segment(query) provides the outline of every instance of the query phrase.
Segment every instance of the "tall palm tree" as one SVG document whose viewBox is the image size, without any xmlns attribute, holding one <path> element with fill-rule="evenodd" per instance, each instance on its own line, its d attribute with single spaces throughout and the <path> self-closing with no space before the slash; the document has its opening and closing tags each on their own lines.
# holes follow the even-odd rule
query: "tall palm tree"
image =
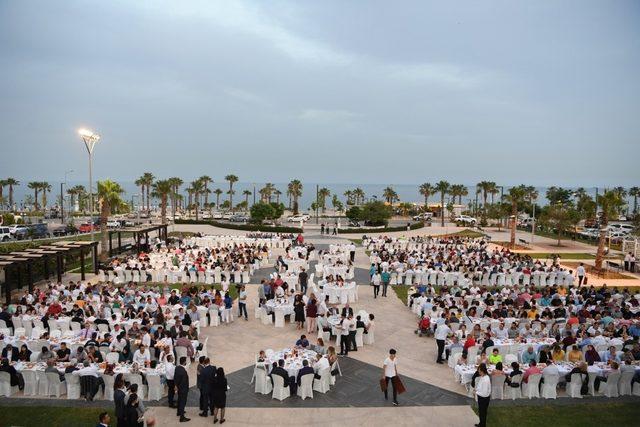
<svg viewBox="0 0 640 427">
<path fill-rule="evenodd" d="M 444 180 L 442 180 L 435 184 L 435 191 L 440 193 L 441 199 L 440 197 L 441 205 L 441 226 L 444 227 L 445 213 L 444 214 L 445 206 L 445 196 L 450 190 L 450 183 Z"/>
<path fill-rule="evenodd" d="M 458 199 L 458 204 L 461 205 L 462 203 L 462 197 L 468 195 L 468 192 L 467 187 L 461 184 L 453 184 L 455 185 L 451 185 L 450 194 L 452 197 L 452 201 L 455 203 L 456 196 Z"/>
<path fill-rule="evenodd" d="M 355 203 L 353 200 L 354 196 L 354 192 L 352 190 L 348 190 L 343 193 L 343 194 L 347 199 L 347 205 L 354 205 Z"/>
<path fill-rule="evenodd" d="M 212 192 L 216 195 L 216 210 L 219 210 L 220 206 L 219 200 L 221 195 L 223 194 L 223 189 L 222 191 L 219 187 Z"/>
<path fill-rule="evenodd" d="M 299 212 L 299 205 L 298 201 L 302 194 L 303 188 L 303 184 L 299 180 L 295 179 L 288 184 L 288 189 L 290 192 L 293 199 L 293 212 L 296 216 Z"/>
<path fill-rule="evenodd" d="M 428 207 L 428 201 L 429 197 L 435 193 L 435 190 L 433 186 L 429 183 L 424 183 L 419 186 L 419 192 L 424 198 L 424 205 L 425 211 Z"/>
<path fill-rule="evenodd" d="M 38 196 L 41 186 L 40 187 L 40 182 L 34 181 L 28 183 L 27 187 L 30 189 L 34 191 L 34 199 L 33 197 L 34 205 L 33 207 L 36 212 L 39 208 L 38 201 Z"/>
<path fill-rule="evenodd" d="M 392 187 L 388 186 L 383 191 L 383 196 L 387 203 L 392 204 L 397 200 L 399 200 L 397 193 L 394 191 Z"/>
<path fill-rule="evenodd" d="M 633 197 L 634 202 L 633 207 L 633 213 L 634 215 L 638 213 L 638 198 L 640 195 L 640 187 L 634 186 L 629 189 L 629 196 Z M 11 203 L 11 187 L 9 187 L 10 189 L 10 205 Z"/>
<path fill-rule="evenodd" d="M 97 194 L 100 207 L 101 248 L 101 258 L 106 259 L 108 255 L 108 242 L 107 223 L 109 215 L 122 204 L 121 195 L 125 192 L 118 183 L 111 180 L 97 181 Z"/>
<path fill-rule="evenodd" d="M 10 210 L 14 209 L 13 208 L 13 205 L 14 187 L 19 185 L 21 183 L 15 179 L 10 177 L 6 181 L 9 188 L 9 195 L 8 197 Z"/>
<path fill-rule="evenodd" d="M 183 184 L 183 180 L 178 177 L 172 177 L 168 179 L 168 180 L 172 188 L 171 196 L 172 210 L 172 216 L 175 221 L 175 215 L 177 208 L 177 204 L 179 196 L 179 187 Z"/>
<path fill-rule="evenodd" d="M 229 182 L 229 190 L 227 193 L 229 196 L 229 205 L 231 210 L 233 211 L 233 203 L 232 203 L 234 191 L 233 190 L 233 184 L 237 182 L 239 178 L 235 175 L 231 174 L 225 176 L 225 180 Z"/>
<path fill-rule="evenodd" d="M 147 211 L 150 212 L 150 193 L 151 187 L 155 178 L 153 174 L 149 172 L 145 172 L 142 177 L 145 183 L 146 191 L 146 197 Z"/>
<path fill-rule="evenodd" d="M 173 186 L 170 180 L 159 180 L 154 183 L 153 186 L 152 196 L 157 198 L 160 200 L 161 220 L 162 224 L 166 224 L 166 220 L 168 199 L 173 193 Z"/>
<path fill-rule="evenodd" d="M 275 189 L 274 194 L 276 197 L 276 203 L 279 204 L 280 202 L 280 196 L 282 195 L 282 191 L 278 190 L 280 189 Z"/>
<path fill-rule="evenodd" d="M 354 190 L 355 201 L 355 205 L 360 205 L 364 203 L 365 197 L 366 196 L 364 190 L 358 187 Z"/>
<path fill-rule="evenodd" d="M 253 194 L 252 191 L 245 189 L 242 194 L 245 196 L 245 200 L 246 210 L 250 209 L 249 208 L 249 205 L 248 200 L 249 202 L 249 197 Z"/>
<path fill-rule="evenodd" d="M 206 205 L 208 205 L 208 195 L 212 193 L 209 189 L 209 184 L 214 182 L 212 178 L 207 175 L 203 175 L 198 179 L 203 183 L 203 187 L 204 203 Z"/>
<path fill-rule="evenodd" d="M 200 198 L 200 194 L 203 192 L 204 188 L 204 183 L 199 179 L 196 180 L 192 182 L 191 181 L 191 186 L 190 188 L 192 192 L 194 200 L 195 205 L 196 217 L 196 222 L 199 218 Z"/>
<path fill-rule="evenodd" d="M 510 242 L 511 248 L 515 248 L 516 228 L 517 219 L 518 211 L 518 206 L 525 202 L 529 196 L 529 191 L 526 185 L 520 185 L 515 187 L 510 188 L 508 194 L 504 196 L 505 201 L 511 205 L 510 228 Z"/>
<path fill-rule="evenodd" d="M 328 188 L 324 187 L 318 190 L 318 201 L 319 205 L 321 208 L 323 214 L 326 210 L 326 198 L 330 196 L 331 194 L 330 190 Z"/>
<path fill-rule="evenodd" d="M 191 186 L 186 189 L 188 196 L 187 211 L 190 211 L 192 208 L 193 196 L 194 192 Z"/>
<path fill-rule="evenodd" d="M 47 204 L 47 193 L 51 191 L 52 187 L 48 182 L 44 181 L 40 183 L 40 188 L 42 192 L 42 206 L 43 210 L 46 210 Z"/>
<path fill-rule="evenodd" d="M 607 226 L 609 221 L 617 217 L 625 203 L 621 193 L 615 190 L 605 190 L 603 194 L 598 197 L 597 204 L 600 208 L 601 214 L 598 247 L 595 262 L 595 268 L 601 271 L 604 258 L 604 249 L 607 233 Z"/>
<path fill-rule="evenodd" d="M 145 181 L 143 176 L 142 176 L 136 180 L 135 183 L 136 186 L 140 187 L 141 201 L 140 199 L 141 206 L 141 210 L 145 205 Z"/>
<path fill-rule="evenodd" d="M 271 203 L 271 201 L 273 194 L 276 189 L 273 183 L 266 183 L 264 187 L 260 190 L 260 193 L 262 197 L 262 200 L 267 203 Z"/>
<path fill-rule="evenodd" d="M 8 181 L 5 179 L 1 179 L 0 182 L 0 199 L 3 199 L 4 195 L 4 186 L 5 188 L 8 184 Z"/>
<path fill-rule="evenodd" d="M 480 194 L 482 195 L 483 205 L 483 217 L 485 217 L 486 219 L 487 213 L 487 198 L 491 187 L 491 183 L 488 181 L 482 181 L 476 184 L 476 194 Z"/>
</svg>

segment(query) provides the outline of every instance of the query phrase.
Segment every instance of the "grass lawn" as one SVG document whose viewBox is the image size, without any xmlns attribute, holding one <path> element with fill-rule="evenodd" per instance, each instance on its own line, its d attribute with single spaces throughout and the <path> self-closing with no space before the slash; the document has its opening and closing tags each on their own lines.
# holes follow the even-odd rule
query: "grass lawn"
<svg viewBox="0 0 640 427">
<path fill-rule="evenodd" d="M 394 291 L 403 304 L 407 305 L 408 289 L 409 291 L 410 286 L 402 285 L 397 285 L 391 286 L 390 284 L 390 286 Z"/>
<path fill-rule="evenodd" d="M 588 253 L 557 253 L 558 256 L 559 254 L 561 259 L 579 260 L 588 259 L 595 259 L 595 255 Z M 524 255 L 528 255 L 532 258 L 537 259 L 543 259 L 550 258 L 554 255 L 556 255 L 556 253 L 534 252 L 535 253 L 521 252 Z"/>
<path fill-rule="evenodd" d="M 432 237 L 460 237 L 477 238 L 485 236 L 485 234 L 481 232 L 469 229 L 465 229 L 460 231 L 452 233 L 441 235 L 429 235 Z"/>
<path fill-rule="evenodd" d="M 591 403 L 564 405 L 504 406 L 489 405 L 487 425 L 494 427 L 533 427 L 538 426 L 591 427 L 614 426 L 618 427 L 629 426 L 637 426 L 640 419 L 640 406 L 636 403 Z M 473 409 L 477 412 L 477 407 Z"/>
<path fill-rule="evenodd" d="M 109 409 L 92 407 L 70 407 L 30 406 L 0 406 L 0 426 L 7 426 L 39 427 L 43 426 L 52 427 L 79 427 L 94 426 L 98 424 L 98 418 L 100 413 L 107 410 L 111 417 L 111 424 L 115 425 L 116 421 L 114 412 L 110 407 Z"/>
<path fill-rule="evenodd" d="M 362 239 L 348 239 L 352 242 L 357 245 L 361 245 L 362 243 Z"/>
</svg>

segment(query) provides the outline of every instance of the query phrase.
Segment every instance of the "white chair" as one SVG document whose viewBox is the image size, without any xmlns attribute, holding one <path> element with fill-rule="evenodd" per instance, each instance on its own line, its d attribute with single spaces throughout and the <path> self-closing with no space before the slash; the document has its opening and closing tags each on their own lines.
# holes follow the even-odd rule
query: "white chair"
<svg viewBox="0 0 640 427">
<path fill-rule="evenodd" d="M 65 374 L 65 379 L 67 390 L 67 399 L 79 399 L 81 390 L 80 383 L 80 376 L 70 373 Z"/>
<path fill-rule="evenodd" d="M 306 374 L 301 377 L 301 383 L 297 390 L 297 394 L 300 398 L 304 400 L 308 397 L 313 398 L 313 386 L 314 374 Z"/>
<path fill-rule="evenodd" d="M 513 400 L 517 399 L 522 398 L 521 388 L 522 378 L 522 374 L 518 374 L 513 376 L 511 380 L 511 385 L 505 388 L 505 394 L 504 398 Z"/>
<path fill-rule="evenodd" d="M 504 358 L 504 366 L 512 366 L 510 365 L 514 362 L 518 362 L 518 356 L 514 354 L 506 354 Z"/>
<path fill-rule="evenodd" d="M 533 374 L 528 377 L 528 382 L 522 384 L 522 389 L 523 395 L 529 399 L 534 398 L 539 398 L 540 396 L 539 390 L 539 386 L 542 375 L 540 374 Z"/>
<path fill-rule="evenodd" d="M 633 384 L 632 394 L 635 396 L 640 396 L 640 383 L 637 383 L 637 382 Z"/>
<path fill-rule="evenodd" d="M 179 361 L 182 357 L 186 357 L 187 363 L 187 368 L 190 364 L 190 359 L 188 356 L 188 351 L 186 347 L 182 346 L 177 346 L 173 348 L 176 354 L 176 360 Z"/>
<path fill-rule="evenodd" d="M 77 322 L 70 322 L 70 329 L 75 332 L 77 332 L 81 331 L 81 324 Z"/>
<path fill-rule="evenodd" d="M 581 390 L 584 379 L 588 381 L 588 375 L 586 374 L 575 373 L 571 375 L 570 381 L 567 385 L 567 391 L 569 396 L 573 398 L 582 398 Z"/>
<path fill-rule="evenodd" d="M 284 380 L 281 376 L 277 375 L 273 375 L 271 378 L 273 379 L 273 389 L 272 398 L 277 399 L 281 401 L 285 399 L 290 396 L 290 392 L 289 387 L 284 387 Z"/>
<path fill-rule="evenodd" d="M 108 333 L 110 329 L 108 324 L 100 323 L 96 326 L 98 327 L 98 331 L 103 334 Z"/>
<path fill-rule="evenodd" d="M 284 311 L 280 309 L 276 309 L 275 312 L 275 325 L 273 325 L 277 328 L 281 328 L 284 327 L 285 320 L 284 315 Z"/>
<path fill-rule="evenodd" d="M 115 400 L 113 395 L 114 391 L 113 389 L 115 377 L 112 375 L 102 375 L 103 380 L 105 384 L 104 395 L 104 399 L 107 400 L 111 401 Z"/>
<path fill-rule="evenodd" d="M 43 371 L 36 371 L 36 374 L 38 382 L 38 395 L 43 396 L 48 396 L 49 388 L 48 382 L 48 378 L 45 372 Z"/>
<path fill-rule="evenodd" d="M 261 319 L 262 315 L 262 310 L 260 306 L 259 305 L 258 301 L 254 301 L 255 305 L 254 314 L 255 319 Z"/>
<path fill-rule="evenodd" d="M 138 386 L 138 391 L 137 393 L 140 399 L 145 400 L 146 392 L 146 386 L 143 385 L 142 376 L 139 374 L 125 374 L 124 379 L 125 377 L 125 381 L 127 381 L 131 383 L 132 384 L 137 384 Z"/>
<path fill-rule="evenodd" d="M 30 370 L 23 370 L 22 373 L 24 381 L 24 389 L 23 391 L 25 396 L 32 396 L 37 395 L 38 391 L 38 383 L 36 371 Z"/>
<path fill-rule="evenodd" d="M 541 396 L 546 399 L 557 399 L 557 384 L 559 380 L 559 375 L 543 375 L 543 381 L 541 393 Z"/>
<path fill-rule="evenodd" d="M 112 364 L 116 364 L 118 363 L 120 354 L 117 352 L 111 352 L 109 353 L 108 353 L 106 358 L 106 362 Z"/>
<path fill-rule="evenodd" d="M 619 397 L 618 385 L 621 375 L 619 371 L 609 373 L 607 380 L 605 384 L 600 384 L 605 386 L 604 391 L 604 395 L 608 397 Z"/>
<path fill-rule="evenodd" d="M 53 373 L 49 372 L 51 373 L 46 373 L 48 384 L 48 396 L 55 395 L 58 399 L 61 395 L 66 394 L 67 389 L 66 386 L 66 381 L 61 381 L 58 373 Z"/>
<path fill-rule="evenodd" d="M 313 391 L 317 391 L 321 393 L 326 393 L 330 388 L 330 379 L 331 375 L 330 368 L 325 368 L 318 372 L 321 379 L 314 378 L 313 385 Z"/>
<path fill-rule="evenodd" d="M 254 369 L 255 385 L 254 389 L 255 393 L 266 394 L 270 394 L 273 388 L 270 380 L 268 376 L 267 377 L 266 367 L 262 366 L 256 366 Z"/>
<path fill-rule="evenodd" d="M 9 372 L 0 372 L 0 396 L 10 397 L 17 392 L 19 388 L 16 386 L 11 387 L 11 378 Z"/>
<path fill-rule="evenodd" d="M 41 352 L 37 351 L 33 351 L 35 352 L 32 352 L 30 358 L 30 362 L 37 362 L 39 356 Z"/>
<path fill-rule="evenodd" d="M 159 375 L 147 375 L 146 377 L 148 389 L 148 400 L 153 400 L 157 401 L 163 398 L 164 392 L 164 388 L 161 383 Z"/>
<path fill-rule="evenodd" d="M 208 341 L 209 337 L 207 336 L 202 344 L 202 348 L 199 352 L 199 355 L 207 357 L 208 355 L 208 350 L 207 345 L 208 347 Z"/>
<path fill-rule="evenodd" d="M 59 329 L 54 329 L 50 331 L 50 337 L 53 338 L 61 338 L 62 334 L 61 330 Z"/>
<path fill-rule="evenodd" d="M 210 326 L 219 326 L 220 324 L 219 312 L 217 308 L 210 308 L 209 311 L 210 318 L 209 323 L 210 321 Z"/>
<path fill-rule="evenodd" d="M 620 396 L 632 395 L 632 386 L 631 382 L 633 378 L 635 373 L 632 369 L 628 371 L 622 371 L 619 382 L 619 392 Z"/>
<path fill-rule="evenodd" d="M 504 388 L 506 377 L 505 375 L 501 375 L 497 376 L 490 376 L 491 382 L 491 399 L 498 399 L 502 400 L 504 397 Z"/>
<path fill-rule="evenodd" d="M 261 308 L 262 312 L 261 316 L 262 324 L 264 325 L 268 325 L 272 323 L 272 319 L 271 315 L 269 315 L 266 309 L 266 308 L 263 307 Z"/>
<path fill-rule="evenodd" d="M 357 348 L 363 347 L 364 345 L 363 339 L 364 335 L 364 328 L 357 328 L 356 330 L 356 334 L 355 339 Z"/>
</svg>

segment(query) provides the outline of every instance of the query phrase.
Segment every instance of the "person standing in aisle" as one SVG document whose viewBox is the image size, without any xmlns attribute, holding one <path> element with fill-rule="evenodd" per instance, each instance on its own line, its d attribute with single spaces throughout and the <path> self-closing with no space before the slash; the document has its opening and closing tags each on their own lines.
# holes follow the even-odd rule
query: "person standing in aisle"
<svg viewBox="0 0 640 427">
<path fill-rule="evenodd" d="M 476 393 L 479 410 L 479 423 L 474 425 L 476 427 L 486 427 L 487 414 L 490 401 L 491 389 L 491 381 L 485 364 L 480 364 L 478 369 L 479 376 L 476 381 Z"/>
<path fill-rule="evenodd" d="M 393 405 L 398 407 L 397 392 L 396 385 L 394 380 L 398 375 L 397 370 L 397 366 L 396 349 L 389 349 L 389 356 L 385 360 L 382 367 L 383 371 L 382 379 L 384 380 L 385 384 L 384 392 L 385 400 L 388 400 L 388 392 L 389 384 L 390 382 L 393 389 Z"/>
<path fill-rule="evenodd" d="M 246 306 L 247 294 L 245 285 L 242 285 L 239 292 L 238 297 L 238 306 L 239 310 L 238 319 L 242 318 L 243 314 L 246 321 L 248 321 L 248 316 Z"/>
<path fill-rule="evenodd" d="M 436 340 L 437 346 L 437 358 L 436 362 L 439 364 L 443 364 L 443 360 L 442 356 L 444 351 L 446 338 L 452 332 L 448 325 L 448 322 L 443 322 L 438 325 L 434 333 L 434 336 Z"/>
<path fill-rule="evenodd" d="M 177 415 L 180 422 L 187 422 L 191 420 L 185 416 L 185 408 L 187 401 L 189 389 L 189 380 L 188 373 L 185 367 L 188 358 L 183 356 L 179 360 L 179 366 L 175 367 L 174 378 L 174 382 L 177 389 L 178 398 Z"/>
</svg>

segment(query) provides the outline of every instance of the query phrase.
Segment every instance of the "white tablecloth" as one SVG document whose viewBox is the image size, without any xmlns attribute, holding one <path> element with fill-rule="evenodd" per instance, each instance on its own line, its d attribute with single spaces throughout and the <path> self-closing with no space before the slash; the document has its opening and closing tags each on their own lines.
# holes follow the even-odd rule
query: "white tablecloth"
<svg viewBox="0 0 640 427">
<path fill-rule="evenodd" d="M 323 293 L 329 296 L 329 302 L 333 304 L 341 303 L 339 304 L 354 303 L 357 299 L 356 286 L 356 282 L 350 282 L 346 283 L 342 287 L 334 285 L 325 284 L 323 288 Z"/>
<path fill-rule="evenodd" d="M 303 367 L 302 362 L 305 359 L 309 361 L 309 366 L 313 367 L 315 363 L 316 352 L 311 350 L 304 350 L 300 349 L 296 350 L 297 355 L 293 355 L 294 349 L 287 348 L 280 351 L 267 353 L 267 359 L 270 365 L 271 365 L 281 359 L 285 359 L 285 368 L 290 376 L 297 377 L 298 371 Z"/>
</svg>

